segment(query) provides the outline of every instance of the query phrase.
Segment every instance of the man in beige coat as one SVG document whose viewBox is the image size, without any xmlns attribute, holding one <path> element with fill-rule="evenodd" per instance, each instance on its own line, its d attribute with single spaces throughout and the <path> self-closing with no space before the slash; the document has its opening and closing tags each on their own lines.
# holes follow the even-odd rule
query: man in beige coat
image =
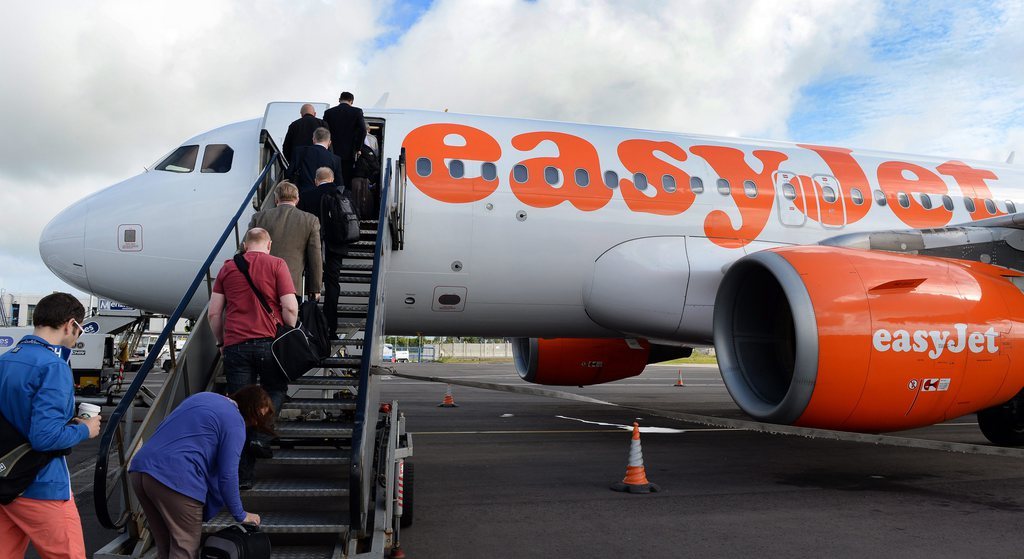
<svg viewBox="0 0 1024 559">
<path fill-rule="evenodd" d="M 262 228 L 268 231 L 272 240 L 270 254 L 286 261 L 297 292 L 306 294 L 308 299 L 319 299 L 323 272 L 323 265 L 321 249 L 320 224 L 316 216 L 296 208 L 299 198 L 298 189 L 292 182 L 282 181 L 276 185 L 276 207 L 255 213 L 249 224 L 249 229 L 256 227 Z M 304 291 L 302 291 L 302 272 L 307 271 Z"/>
</svg>

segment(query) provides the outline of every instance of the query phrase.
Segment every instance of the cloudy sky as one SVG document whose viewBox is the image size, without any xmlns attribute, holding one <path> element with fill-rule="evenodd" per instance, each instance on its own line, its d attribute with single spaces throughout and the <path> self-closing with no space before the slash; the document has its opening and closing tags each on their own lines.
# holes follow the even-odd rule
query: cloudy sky
<svg viewBox="0 0 1024 559">
<path fill-rule="evenodd" d="M 0 25 L 0 194 L 0 287 L 14 293 L 39 293 L 68 288 L 42 265 L 37 248 L 38 235 L 50 218 L 74 200 L 137 173 L 189 136 L 226 123 L 259 116 L 272 100 L 335 101 L 341 88 L 357 93 L 357 105 L 370 106 L 387 91 L 390 106 L 540 118 L 712 134 L 779 139 L 998 160 L 1024 145 L 1024 2 L 802 0 L 621 1 L 515 0 L 274 1 L 230 0 L 118 1 L 50 0 L 42 3 L 6 3 Z"/>
</svg>

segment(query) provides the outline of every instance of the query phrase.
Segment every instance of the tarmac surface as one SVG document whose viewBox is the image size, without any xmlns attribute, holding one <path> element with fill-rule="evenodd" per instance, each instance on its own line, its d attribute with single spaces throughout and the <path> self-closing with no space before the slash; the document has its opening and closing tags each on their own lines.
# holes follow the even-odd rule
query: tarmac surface
<svg viewBox="0 0 1024 559">
<path fill-rule="evenodd" d="M 1016 458 L 962 454 L 711 428 L 600 404 L 452 386 L 457 408 L 440 408 L 445 385 L 385 376 L 382 400 L 399 400 L 414 442 L 414 524 L 400 533 L 402 547 L 410 558 L 637 557 L 1019 557 L 1024 538 L 1019 529 L 1024 510 L 1024 460 Z M 557 389 L 623 405 L 732 418 L 746 418 L 732 403 L 715 366 L 649 367 L 642 376 L 600 386 Z M 70 458 L 73 486 L 86 533 L 86 549 L 92 553 L 118 535 L 97 525 L 93 508 L 92 479 L 96 440 L 78 448 Z M 395 366 L 403 373 L 522 385 L 510 363 L 466 364 L 413 364 Z M 612 492 L 608 486 L 624 478 L 632 423 L 638 417 L 642 428 L 642 448 L 647 477 L 662 490 L 644 495 Z M 936 440 L 987 444 L 971 415 L 960 419 L 900 435 Z M 685 386 L 674 387 L 680 369 Z"/>
</svg>

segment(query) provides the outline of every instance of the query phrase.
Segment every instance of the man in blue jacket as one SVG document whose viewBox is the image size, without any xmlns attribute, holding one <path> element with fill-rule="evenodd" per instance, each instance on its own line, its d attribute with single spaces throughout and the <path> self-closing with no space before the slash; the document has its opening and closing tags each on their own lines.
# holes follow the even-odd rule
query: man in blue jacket
<svg viewBox="0 0 1024 559">
<path fill-rule="evenodd" d="M 23 338 L 16 347 L 0 357 L 0 409 L 5 417 L 29 442 L 35 450 L 44 452 L 68 449 L 100 433 L 100 420 L 98 415 L 88 419 L 75 418 L 73 377 L 69 362 L 72 348 L 81 334 L 85 311 L 81 303 L 69 293 L 54 293 L 40 300 L 33 313 L 34 333 Z M 23 494 L 7 505 L 0 505 L 0 558 L 23 557 L 30 541 L 42 558 L 57 557 L 85 558 L 85 551 L 81 520 L 71 492 L 69 471 L 65 457 L 51 459 Z"/>
</svg>

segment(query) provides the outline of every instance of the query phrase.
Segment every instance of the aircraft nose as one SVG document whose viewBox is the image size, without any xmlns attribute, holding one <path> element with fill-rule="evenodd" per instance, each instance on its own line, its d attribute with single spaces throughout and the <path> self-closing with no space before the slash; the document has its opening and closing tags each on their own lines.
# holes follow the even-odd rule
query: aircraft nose
<svg viewBox="0 0 1024 559">
<path fill-rule="evenodd" d="M 84 200 L 65 209 L 52 219 L 42 231 L 39 244 L 40 255 L 45 265 L 56 275 L 64 281 L 86 292 L 90 292 L 85 259 L 84 246 L 89 200 Z"/>
</svg>

